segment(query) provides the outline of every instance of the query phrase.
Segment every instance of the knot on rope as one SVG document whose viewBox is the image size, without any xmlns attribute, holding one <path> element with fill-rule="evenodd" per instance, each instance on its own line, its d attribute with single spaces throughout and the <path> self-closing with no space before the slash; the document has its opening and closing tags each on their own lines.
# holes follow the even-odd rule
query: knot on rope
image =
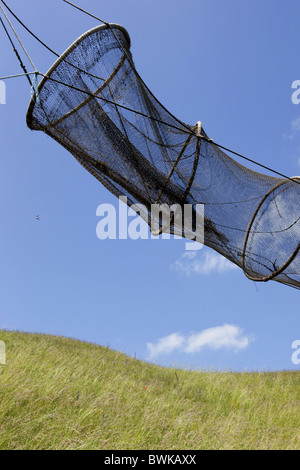
<svg viewBox="0 0 300 470">
<path fill-rule="evenodd" d="M 31 98 L 33 98 L 35 96 L 36 101 L 40 104 L 40 101 L 38 87 L 38 77 L 39 73 L 37 72 L 35 72 L 32 82 L 31 91 Z"/>
</svg>

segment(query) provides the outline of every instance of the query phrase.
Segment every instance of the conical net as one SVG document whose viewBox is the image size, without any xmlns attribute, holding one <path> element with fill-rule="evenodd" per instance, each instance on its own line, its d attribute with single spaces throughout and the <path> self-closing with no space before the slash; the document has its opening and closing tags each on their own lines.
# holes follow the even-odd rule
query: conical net
<svg viewBox="0 0 300 470">
<path fill-rule="evenodd" d="M 190 205 L 196 213 L 196 205 L 204 204 L 205 210 L 204 225 L 204 243 L 241 267 L 250 279 L 262 282 L 271 279 L 300 288 L 300 216 L 299 207 L 300 185 L 296 181 L 267 176 L 250 170 L 233 160 L 208 139 L 200 123 L 188 125 L 175 118 L 158 101 L 148 89 L 134 67 L 130 51 L 130 39 L 125 29 L 117 25 L 97 27 L 83 35 L 59 58 L 40 83 L 38 91 L 31 101 L 27 116 L 27 122 L 30 129 L 43 131 L 62 145 L 93 175 L 109 190 L 117 196 L 126 196 L 128 204 L 143 204 L 147 210 L 146 220 L 150 221 L 151 204 L 183 205 Z M 188 236 L 172 216 L 169 222 L 169 232 Z M 161 232 L 164 228 L 161 219 L 158 223 Z"/>
</svg>

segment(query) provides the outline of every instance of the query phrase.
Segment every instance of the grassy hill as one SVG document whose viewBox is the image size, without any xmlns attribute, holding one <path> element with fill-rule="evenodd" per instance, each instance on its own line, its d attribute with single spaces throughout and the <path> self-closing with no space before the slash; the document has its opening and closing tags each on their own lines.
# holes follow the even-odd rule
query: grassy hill
<svg viewBox="0 0 300 470">
<path fill-rule="evenodd" d="M 168 449 L 299 449 L 300 397 L 300 372 L 250 373 L 212 373 L 194 372 L 164 368 L 139 361 L 107 348 L 59 337 L 0 331 L 0 339 L 6 343 L 7 355 L 7 365 L 0 365 L 0 449 L 146 449 L 155 450 Z"/>
</svg>

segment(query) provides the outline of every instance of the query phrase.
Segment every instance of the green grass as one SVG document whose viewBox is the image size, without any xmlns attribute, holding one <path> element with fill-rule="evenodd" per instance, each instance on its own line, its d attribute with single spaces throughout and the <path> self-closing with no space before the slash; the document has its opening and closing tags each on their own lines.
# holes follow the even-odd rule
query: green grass
<svg viewBox="0 0 300 470">
<path fill-rule="evenodd" d="M 85 449 L 134 450 L 139 449 L 162 450 L 182 449 L 299 449 L 300 397 L 300 371 L 265 373 L 195 372 L 163 368 L 136 360 L 107 348 L 60 337 L 0 331 L 0 339 L 6 343 L 7 355 L 7 365 L 0 365 L 0 449 Z"/>
</svg>

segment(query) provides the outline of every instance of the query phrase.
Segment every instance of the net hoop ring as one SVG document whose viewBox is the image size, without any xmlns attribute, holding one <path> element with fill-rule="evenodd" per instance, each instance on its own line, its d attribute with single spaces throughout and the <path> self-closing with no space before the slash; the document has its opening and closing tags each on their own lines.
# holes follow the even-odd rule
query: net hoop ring
<svg viewBox="0 0 300 470">
<path fill-rule="evenodd" d="M 248 227 L 244 243 L 242 255 L 241 260 L 242 264 L 242 268 L 247 278 L 253 281 L 260 282 L 266 282 L 273 279 L 283 272 L 293 261 L 296 257 L 300 249 L 300 241 L 299 243 L 294 251 L 288 260 L 279 268 L 271 273 L 270 275 L 262 277 L 256 277 L 248 273 L 245 265 L 247 244 L 248 244 L 250 233 L 255 220 L 262 206 L 269 196 L 279 188 L 285 184 L 293 180 L 300 180 L 300 176 L 296 176 L 284 180 L 271 189 L 263 198 L 255 211 Z"/>
<path fill-rule="evenodd" d="M 120 30 L 124 35 L 128 43 L 128 46 L 130 49 L 131 41 L 129 34 L 125 28 L 118 24 L 112 23 L 97 26 L 93 28 L 86 32 L 73 42 L 64 53 L 62 53 L 43 77 L 40 82 L 37 89 L 37 93 L 40 93 L 48 79 L 57 68 L 73 51 L 78 45 L 88 37 L 98 32 L 99 31 L 112 28 Z M 32 130 L 31 122 L 33 110 L 36 103 L 36 94 L 34 94 L 29 104 L 26 117 L 27 126 Z"/>
</svg>

